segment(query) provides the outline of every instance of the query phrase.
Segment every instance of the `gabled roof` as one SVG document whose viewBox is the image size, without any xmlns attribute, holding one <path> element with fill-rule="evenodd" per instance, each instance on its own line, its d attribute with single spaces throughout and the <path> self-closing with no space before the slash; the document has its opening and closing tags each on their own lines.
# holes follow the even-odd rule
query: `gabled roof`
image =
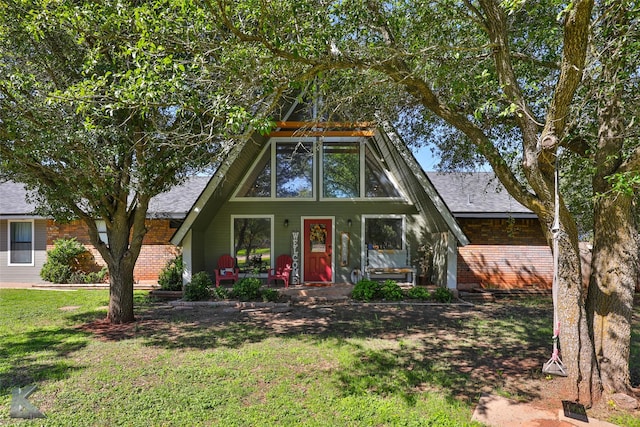
<svg viewBox="0 0 640 427">
<path fill-rule="evenodd" d="M 373 137 L 382 155 L 385 162 L 395 175 L 401 178 L 405 184 L 405 188 L 410 194 L 412 200 L 422 212 L 433 212 L 433 205 L 440 214 L 441 218 L 460 244 L 465 245 L 469 243 L 468 239 L 433 185 L 429 180 L 415 158 L 389 124 L 383 128 L 376 129 Z M 221 164 L 202 193 L 198 198 L 181 226 L 172 237 L 171 242 L 176 245 L 180 245 L 190 229 L 194 227 L 199 216 L 205 214 L 203 218 L 214 217 L 221 205 L 227 201 L 249 167 L 269 138 L 254 134 L 243 141 L 239 141 L 229 153 L 227 157 Z"/>
<path fill-rule="evenodd" d="M 455 217 L 489 218 L 505 218 L 509 217 L 520 218 L 536 218 L 535 214 L 529 209 L 517 202 L 505 189 L 493 172 L 456 173 L 452 172 L 428 172 L 427 176 L 438 190 Z"/>
</svg>

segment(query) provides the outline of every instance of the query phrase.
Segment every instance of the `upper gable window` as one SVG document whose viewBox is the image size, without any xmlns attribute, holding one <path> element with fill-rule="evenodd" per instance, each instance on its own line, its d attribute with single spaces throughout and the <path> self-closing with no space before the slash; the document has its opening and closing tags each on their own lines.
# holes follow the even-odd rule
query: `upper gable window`
<svg viewBox="0 0 640 427">
<path fill-rule="evenodd" d="M 357 142 L 324 142 L 322 151 L 323 159 L 323 196 L 329 198 L 355 198 L 360 196 L 360 144 Z"/>
<path fill-rule="evenodd" d="M 299 199 L 313 200 L 319 197 L 323 200 L 330 199 L 399 198 L 403 197 L 384 165 L 379 154 L 373 152 L 370 140 L 338 137 L 332 138 L 323 138 L 323 142 L 316 142 L 316 138 L 274 138 L 260 155 L 238 189 L 235 197 L 242 198 Z M 316 184 L 321 191 L 316 191 Z"/>
<path fill-rule="evenodd" d="M 276 151 L 275 155 L 276 163 L 276 197 L 281 198 L 309 198 L 313 197 L 313 142 L 278 142 L 276 145 Z"/>
<path fill-rule="evenodd" d="M 375 197 L 384 198 L 398 198 L 402 196 L 399 191 L 389 178 L 385 171 L 375 157 L 369 147 L 367 147 L 365 159 L 365 196 L 375 198 Z"/>
<path fill-rule="evenodd" d="M 267 197 L 271 197 L 271 157 L 270 150 L 266 150 L 262 155 L 250 174 L 246 178 L 243 184 L 238 191 L 238 197 L 254 197 L 258 198 Z"/>
</svg>

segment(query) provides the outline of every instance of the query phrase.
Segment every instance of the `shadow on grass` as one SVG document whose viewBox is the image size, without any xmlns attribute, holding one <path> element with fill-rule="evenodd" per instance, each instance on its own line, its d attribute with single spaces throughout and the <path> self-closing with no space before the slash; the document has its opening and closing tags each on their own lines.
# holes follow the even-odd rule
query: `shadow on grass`
<svg viewBox="0 0 640 427">
<path fill-rule="evenodd" d="M 9 394 L 14 387 L 23 387 L 29 384 L 52 379 L 63 379 L 68 377 L 71 372 L 82 368 L 67 360 L 70 354 L 85 347 L 89 341 L 89 335 L 74 328 L 56 328 L 52 329 L 40 329 L 7 336 L 2 339 L 0 346 L 0 357 L 2 369 L 0 369 L 0 394 Z"/>
<path fill-rule="evenodd" d="M 527 383 L 529 379 L 541 379 L 541 364 L 548 359 L 551 349 L 551 307 L 546 305 L 527 306 L 506 304 L 470 307 L 462 306 L 336 306 L 315 308 L 296 306 L 289 310 L 257 309 L 240 311 L 236 309 L 219 307 L 172 308 L 162 304 L 142 306 L 136 323 L 103 330 L 87 323 L 83 330 L 94 333 L 103 340 L 141 339 L 149 346 L 171 349 L 185 348 L 207 350 L 218 348 L 236 349 L 274 337 L 304 340 L 320 344 L 329 340 L 337 346 L 348 346 L 358 362 L 351 366 L 343 366 L 337 376 L 339 387 L 345 394 L 400 394 L 409 403 L 415 402 L 416 394 L 430 390 L 444 390 L 453 398 L 475 401 L 482 390 L 506 388 L 508 379 L 517 378 L 523 386 L 509 386 L 509 394 L 524 398 L 536 398 L 540 391 Z M 376 348 L 375 342 L 381 342 L 382 348 Z"/>
</svg>

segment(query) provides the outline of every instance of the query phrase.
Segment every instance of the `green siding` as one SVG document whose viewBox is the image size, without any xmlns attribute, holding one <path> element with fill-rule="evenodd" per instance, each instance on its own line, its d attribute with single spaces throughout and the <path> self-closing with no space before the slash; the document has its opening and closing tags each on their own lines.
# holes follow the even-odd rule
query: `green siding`
<svg viewBox="0 0 640 427">
<path fill-rule="evenodd" d="M 415 260 L 417 243 L 438 230 L 423 229 L 425 221 L 418 215 L 416 208 L 412 205 L 395 201 L 380 201 L 376 200 L 358 201 L 238 201 L 228 202 L 219 207 L 216 215 L 204 229 L 195 231 L 193 237 L 194 263 L 194 272 L 205 270 L 211 272 L 215 269 L 217 260 L 222 255 L 231 252 L 231 215 L 273 215 L 274 224 L 273 258 L 284 253 L 290 254 L 291 232 L 301 230 L 302 217 L 335 217 L 333 238 L 335 263 L 334 282 L 345 282 L 350 280 L 351 271 L 355 268 L 361 268 L 363 263 L 362 257 L 361 224 L 362 215 L 397 214 L 406 215 L 407 239 L 411 250 L 410 259 Z M 349 264 L 343 267 L 339 265 L 339 237 L 342 230 L 350 233 L 350 245 Z M 289 227 L 284 227 L 285 218 L 289 220 Z M 352 222 L 351 228 L 347 225 L 350 218 Z M 197 259 L 200 254 L 202 259 Z"/>
</svg>

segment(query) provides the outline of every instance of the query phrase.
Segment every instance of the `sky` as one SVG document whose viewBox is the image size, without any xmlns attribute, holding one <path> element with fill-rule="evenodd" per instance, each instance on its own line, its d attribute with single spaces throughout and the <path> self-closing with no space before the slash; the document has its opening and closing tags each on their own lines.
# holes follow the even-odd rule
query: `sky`
<svg viewBox="0 0 640 427">
<path fill-rule="evenodd" d="M 429 147 L 422 147 L 417 150 L 412 150 L 414 155 L 419 163 L 425 171 L 435 171 L 435 165 L 438 163 L 439 159 L 434 157 Z"/>
</svg>

